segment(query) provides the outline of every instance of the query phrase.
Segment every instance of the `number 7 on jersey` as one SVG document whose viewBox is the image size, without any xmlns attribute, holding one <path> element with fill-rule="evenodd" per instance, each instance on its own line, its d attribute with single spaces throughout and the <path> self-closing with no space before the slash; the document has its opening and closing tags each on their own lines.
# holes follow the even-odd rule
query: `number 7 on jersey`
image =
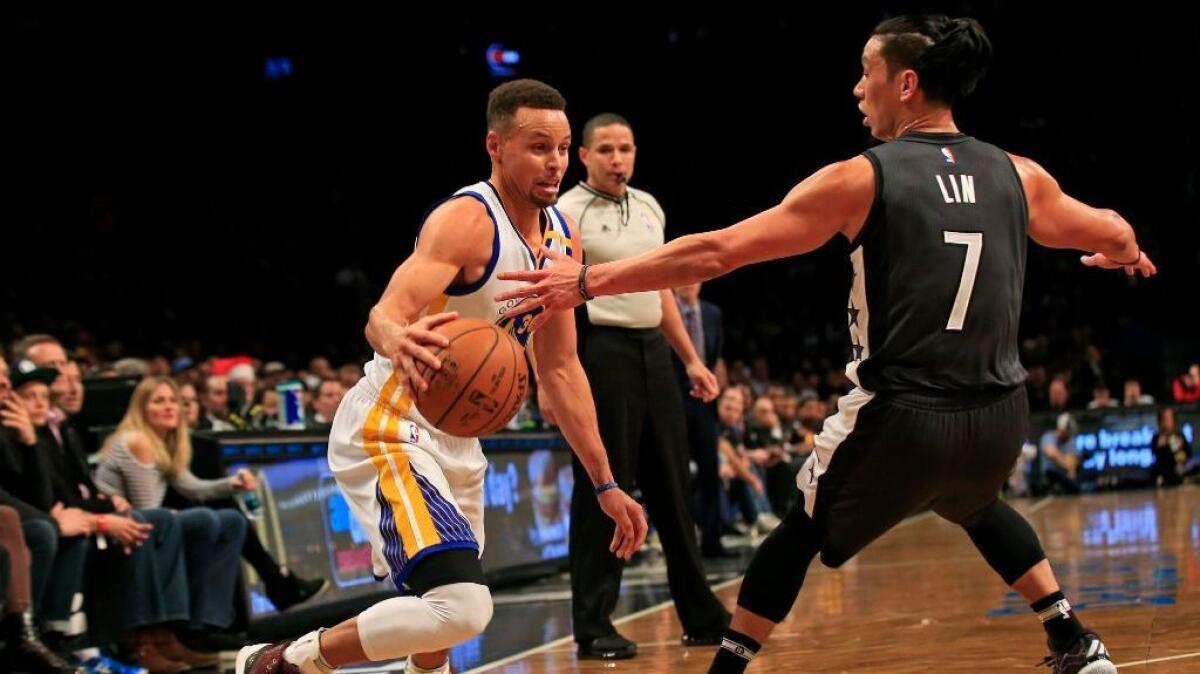
<svg viewBox="0 0 1200 674">
<path fill-rule="evenodd" d="M 943 231 L 944 242 L 948 244 L 963 245 L 967 247 L 962 274 L 953 306 L 946 327 L 947 331 L 962 331 L 964 323 L 977 275 L 980 257 L 982 252 L 983 232 L 965 232 Z"/>
</svg>

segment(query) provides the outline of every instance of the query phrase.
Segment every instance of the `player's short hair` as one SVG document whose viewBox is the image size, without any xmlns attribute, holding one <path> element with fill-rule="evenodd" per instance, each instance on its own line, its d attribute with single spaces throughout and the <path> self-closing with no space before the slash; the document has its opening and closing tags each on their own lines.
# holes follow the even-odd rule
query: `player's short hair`
<svg viewBox="0 0 1200 674">
<path fill-rule="evenodd" d="M 871 35 L 883 37 L 882 55 L 888 64 L 889 79 L 902 69 L 911 69 L 917 72 L 920 87 L 929 99 L 950 105 L 973 92 L 990 65 L 993 53 L 992 45 L 982 26 L 975 19 L 965 18 L 952 19 L 944 15 L 907 15 L 885 20 L 876 26 Z"/>
<path fill-rule="evenodd" d="M 614 125 L 621 125 L 632 130 L 631 124 L 623 117 L 617 114 L 609 112 L 605 112 L 594 116 L 585 123 L 582 133 L 582 146 L 590 148 L 592 143 L 595 130 L 598 128 Z"/>
<path fill-rule="evenodd" d="M 488 98 L 487 111 L 487 124 L 489 130 L 504 135 L 509 133 L 512 121 L 520 107 L 536 109 L 564 111 L 567 103 L 559 91 L 543 82 L 531 79 L 520 79 L 505 83 L 493 89 Z"/>
</svg>

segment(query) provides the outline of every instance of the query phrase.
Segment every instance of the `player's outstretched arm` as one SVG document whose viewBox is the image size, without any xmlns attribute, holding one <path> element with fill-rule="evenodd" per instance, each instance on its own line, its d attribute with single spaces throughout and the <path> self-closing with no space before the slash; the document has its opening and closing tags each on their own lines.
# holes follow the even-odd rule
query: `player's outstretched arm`
<svg viewBox="0 0 1200 674">
<path fill-rule="evenodd" d="M 1055 179 L 1042 167 L 1030 159 L 1010 154 L 1024 187 L 1029 209 L 1029 234 L 1038 244 L 1053 248 L 1071 248 L 1091 253 L 1080 258 L 1083 264 L 1108 269 L 1124 268 L 1128 275 L 1139 273 L 1147 277 L 1156 273 L 1156 267 L 1138 244 L 1133 229 L 1125 219 L 1113 210 L 1094 208 L 1075 199 L 1065 193 Z"/>
<path fill-rule="evenodd" d="M 507 272 L 500 275 L 501 279 L 527 281 L 528 285 L 500 295 L 501 300 L 523 297 L 549 310 L 537 318 L 543 322 L 553 314 L 582 304 L 584 289 L 590 296 L 618 294 L 675 287 L 708 280 L 748 264 L 806 253 L 816 249 L 840 232 L 852 240 L 865 221 L 874 198 L 874 172 L 867 158 L 861 156 L 824 167 L 795 187 L 780 204 L 725 229 L 685 236 L 637 257 L 591 266 L 581 280 L 579 262 L 552 251 L 548 254 L 556 263 L 544 270 Z"/>
</svg>

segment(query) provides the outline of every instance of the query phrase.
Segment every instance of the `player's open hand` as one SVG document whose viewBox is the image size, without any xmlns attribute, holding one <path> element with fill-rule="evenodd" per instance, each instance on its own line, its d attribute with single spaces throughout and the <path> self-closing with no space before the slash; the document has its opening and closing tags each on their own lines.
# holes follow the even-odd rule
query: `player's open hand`
<svg viewBox="0 0 1200 674">
<path fill-rule="evenodd" d="M 628 561 L 643 544 L 648 530 L 643 507 L 622 490 L 618 488 L 605 491 L 598 496 L 599 504 L 604 513 L 615 522 L 616 526 L 610 549 L 618 558 Z"/>
<path fill-rule="evenodd" d="M 540 249 L 549 262 L 540 270 L 502 271 L 498 276 L 499 280 L 522 281 L 527 284 L 498 295 L 494 299 L 499 302 L 524 299 L 521 305 L 522 311 L 528 312 L 540 307 L 545 309 L 536 316 L 530 327 L 531 334 L 541 327 L 553 314 L 574 309 L 585 301 L 579 286 L 580 263 L 571 257 L 544 246 Z"/>
<path fill-rule="evenodd" d="M 1149 277 L 1157 273 L 1157 268 L 1145 252 L 1140 252 L 1137 261 L 1132 264 L 1122 264 L 1114 261 L 1103 254 L 1097 254 L 1081 256 L 1081 262 L 1086 266 L 1098 267 L 1104 269 L 1114 269 L 1123 268 L 1129 277 L 1139 273 L 1144 277 Z"/>
</svg>

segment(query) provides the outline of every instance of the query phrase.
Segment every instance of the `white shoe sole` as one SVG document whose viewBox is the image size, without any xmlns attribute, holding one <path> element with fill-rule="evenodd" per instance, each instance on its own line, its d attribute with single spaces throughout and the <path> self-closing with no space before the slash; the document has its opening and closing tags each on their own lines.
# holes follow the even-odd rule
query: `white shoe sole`
<svg viewBox="0 0 1200 674">
<path fill-rule="evenodd" d="M 246 674 L 245 667 L 247 659 L 255 653 L 270 644 L 262 643 L 243 647 L 238 651 L 234 670 L 235 674 Z"/>
<path fill-rule="evenodd" d="M 1107 660 L 1101 660 L 1089 664 L 1080 669 L 1078 674 L 1117 674 L 1118 670 L 1112 662 Z"/>
</svg>

